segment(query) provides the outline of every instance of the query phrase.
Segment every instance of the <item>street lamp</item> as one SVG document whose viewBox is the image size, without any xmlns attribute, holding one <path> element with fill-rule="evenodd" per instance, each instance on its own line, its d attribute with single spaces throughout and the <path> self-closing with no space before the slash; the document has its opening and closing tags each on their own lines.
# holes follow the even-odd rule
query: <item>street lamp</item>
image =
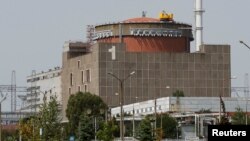
<svg viewBox="0 0 250 141">
<path fill-rule="evenodd" d="M 39 89 L 38 90 L 39 92 L 43 94 L 43 103 L 45 106 L 46 102 L 46 95 L 45 97 L 46 93 L 46 90 L 45 92 L 44 92 Z M 45 129 L 46 128 L 42 129 L 44 128 L 40 128 L 40 134 L 41 140 L 43 135 L 45 139 L 46 138 L 45 131 L 44 133 Z M 33 121 L 33 136 L 34 138 L 35 131 L 34 130 L 34 126 L 35 126 Z M 48 90 L 47 91 L 48 92 L 55 88 L 56 87 L 53 87 Z M 38 105 L 35 105 L 35 111 L 37 106 Z M 45 124 L 47 124 L 46 122 Z"/>
<path fill-rule="evenodd" d="M 249 110 L 247 110 L 248 106 L 247 108 L 248 104 L 248 94 L 249 90 L 248 92 L 247 90 L 246 95 L 247 93 L 246 98 L 246 116 L 245 114 L 246 122 L 246 126 L 248 123 L 248 115 L 247 111 Z M 239 42 L 245 46 L 249 49 L 250 49 L 250 48 L 246 43 L 241 40 Z M 247 87 L 248 87 L 248 86 L 247 85 Z M 245 91 L 246 91 L 246 90 L 245 89 Z"/>
<path fill-rule="evenodd" d="M 120 93 L 120 118 L 121 116 L 120 121 L 120 135 L 121 141 L 124 141 L 124 131 L 123 127 L 124 129 L 123 122 L 123 109 L 124 99 L 123 95 L 124 89 L 124 84 L 125 80 L 126 80 L 130 77 L 135 74 L 135 71 L 133 71 L 123 79 L 118 78 L 116 75 L 111 72 L 106 73 L 110 75 L 119 81 Z"/>
<path fill-rule="evenodd" d="M 135 116 L 134 118 L 135 113 L 134 106 L 134 102 L 133 104 L 133 141 L 134 141 L 135 135 L 135 118 L 134 120 Z M 137 102 L 137 98 L 139 97 L 135 97 L 136 101 L 135 102 Z"/>
<path fill-rule="evenodd" d="M 157 98 L 155 94 L 154 103 L 154 119 L 155 117 L 154 122 L 154 134 L 156 137 L 157 132 L 156 134 L 157 130 Z M 171 87 L 167 85 L 165 88 L 168 89 Z M 162 115 L 161 114 L 161 116 L 162 116 Z"/>
<path fill-rule="evenodd" d="M 1 115 L 2 117 L 1 113 L 2 111 L 1 110 L 1 106 L 2 102 L 6 99 L 6 95 L 8 94 L 5 95 L 4 96 L 0 90 L 1 94 L 0 107 L 0 140 L 1 140 L 2 126 L 2 122 Z"/>
<path fill-rule="evenodd" d="M 46 104 L 47 97 L 44 95 L 48 94 L 46 93 L 49 92 L 56 87 L 54 87 L 50 88 L 49 90 L 47 90 L 44 92 L 39 89 L 38 89 L 40 93 L 44 94 L 43 95 L 43 104 Z M 52 92 L 51 91 L 51 93 L 52 93 Z"/>
<path fill-rule="evenodd" d="M 241 40 L 239 42 L 245 46 L 249 49 L 250 49 L 250 48 L 246 43 Z"/>
<path fill-rule="evenodd" d="M 177 133 L 177 141 L 179 140 L 179 136 L 178 131 L 180 130 L 177 130 L 181 127 L 181 123 L 179 121 L 176 127 Z"/>
</svg>

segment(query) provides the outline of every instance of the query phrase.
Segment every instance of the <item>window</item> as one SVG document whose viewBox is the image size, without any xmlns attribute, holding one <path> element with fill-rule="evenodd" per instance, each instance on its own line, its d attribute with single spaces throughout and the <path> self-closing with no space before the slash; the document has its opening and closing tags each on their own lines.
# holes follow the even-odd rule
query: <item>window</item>
<svg viewBox="0 0 250 141">
<path fill-rule="evenodd" d="M 78 60 L 77 62 L 78 70 L 80 67 L 80 60 Z"/>
<path fill-rule="evenodd" d="M 84 82 L 84 71 L 81 71 L 81 81 L 83 85 Z"/>
<path fill-rule="evenodd" d="M 73 86 L 73 73 L 70 73 L 70 85 Z"/>
<path fill-rule="evenodd" d="M 78 86 L 78 92 L 82 91 L 81 90 L 81 86 Z"/>
<path fill-rule="evenodd" d="M 69 88 L 69 95 L 71 95 L 71 88 Z"/>
<path fill-rule="evenodd" d="M 87 69 L 86 72 L 86 82 L 90 82 L 91 80 L 91 74 L 90 69 Z"/>
<path fill-rule="evenodd" d="M 88 87 L 85 83 L 84 88 L 84 92 L 88 92 Z"/>
</svg>

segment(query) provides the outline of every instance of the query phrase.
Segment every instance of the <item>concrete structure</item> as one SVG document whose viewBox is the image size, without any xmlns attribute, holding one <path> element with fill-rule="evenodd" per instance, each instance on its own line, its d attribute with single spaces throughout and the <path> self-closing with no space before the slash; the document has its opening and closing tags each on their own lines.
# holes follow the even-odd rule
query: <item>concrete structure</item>
<svg viewBox="0 0 250 141">
<path fill-rule="evenodd" d="M 96 26 L 95 38 L 96 42 L 92 47 L 88 44 L 80 42 L 66 42 L 64 46 L 62 74 L 62 93 L 64 118 L 68 99 L 70 95 L 80 91 L 87 91 L 100 96 L 110 107 L 119 106 L 119 97 L 114 94 L 119 92 L 119 84 L 116 79 L 111 77 L 106 73 L 111 72 L 121 79 L 126 77 L 130 72 L 135 71 L 134 75 L 126 80 L 124 90 L 124 104 L 134 103 L 138 97 L 137 101 L 143 101 L 156 98 L 172 96 L 172 93 L 178 90 L 182 90 L 186 97 L 218 97 L 219 95 L 226 97 L 230 97 L 230 78 L 231 74 L 230 69 L 230 45 L 204 45 L 200 46 L 200 51 L 195 53 L 190 53 L 190 43 L 193 39 L 190 25 L 178 23 L 174 21 L 162 21 L 150 18 L 143 17 L 139 18 L 131 19 L 116 23 L 100 25 Z M 166 85 L 171 88 L 166 89 Z"/>
<path fill-rule="evenodd" d="M 203 13 L 205 12 L 202 7 L 202 0 L 195 0 L 195 37 L 196 47 L 196 51 L 199 51 L 200 49 L 200 45 L 204 44 L 203 43 Z"/>
<path fill-rule="evenodd" d="M 131 104 L 125 105 L 123 107 L 125 115 L 128 115 L 123 119 L 128 122 L 133 120 L 133 110 L 135 111 L 134 116 L 134 121 L 139 121 L 145 118 L 146 115 L 151 115 L 164 113 L 168 113 L 179 121 L 179 125 L 181 126 L 182 134 L 182 139 L 189 137 L 197 137 L 199 136 L 207 138 L 208 133 L 207 130 L 207 126 L 212 124 L 213 125 L 219 122 L 219 116 L 223 115 L 222 110 L 220 115 L 220 98 L 218 97 L 178 97 L 180 98 L 174 97 L 162 97 L 164 98 L 159 98 L 155 100 L 151 100 L 139 102 Z M 250 103 L 249 104 L 250 99 L 245 97 L 225 97 L 221 99 L 223 99 L 225 106 L 226 112 L 230 120 L 233 113 L 237 111 L 236 108 L 241 108 L 245 115 L 246 111 L 250 116 L 250 110 L 246 108 L 249 107 Z M 116 107 L 111 109 L 111 117 L 115 117 L 119 122 L 120 118 L 120 107 Z M 210 113 L 201 113 L 206 110 L 210 110 Z M 155 109 L 156 106 L 156 111 Z"/>
<path fill-rule="evenodd" d="M 190 52 L 190 43 L 193 39 L 191 25 L 180 23 L 173 21 L 162 21 L 159 19 L 142 17 L 140 18 L 134 18 L 115 23 L 105 24 L 95 26 L 95 34 L 94 38 L 97 42 L 114 43 L 119 43 L 124 42 L 125 46 L 127 52 Z"/>
<path fill-rule="evenodd" d="M 23 111 L 27 111 L 38 112 L 39 108 L 39 106 L 43 104 L 45 102 L 49 102 L 52 96 L 55 96 L 60 105 L 62 100 L 61 95 L 61 69 L 60 67 L 56 67 L 53 69 L 51 69 L 46 72 L 36 73 L 38 74 L 35 73 L 30 76 L 27 77 L 27 83 L 29 87 L 27 89 L 28 92 L 26 96 L 21 98 L 25 101 L 24 102 L 23 105 L 21 109 Z"/>
<path fill-rule="evenodd" d="M 132 115 L 133 113 L 133 107 L 135 111 L 135 116 L 141 116 L 145 115 L 154 114 L 155 112 L 155 104 L 156 106 L 156 112 L 159 113 L 166 113 L 164 112 L 176 113 L 179 115 L 184 116 L 190 114 L 196 113 L 202 110 L 209 110 L 214 113 L 219 113 L 220 111 L 220 98 L 218 97 L 179 97 L 179 99 L 176 97 L 162 97 L 164 98 L 159 98 L 155 100 L 150 100 L 127 105 L 123 106 L 124 112 L 124 113 Z M 225 104 L 226 112 L 231 113 L 236 112 L 236 108 L 239 107 L 244 111 L 246 110 L 245 108 L 250 106 L 250 103 L 246 101 L 246 98 L 226 97 L 223 100 Z M 120 107 L 116 107 L 111 109 L 111 116 L 117 117 L 117 115 L 120 115 Z M 247 112 L 250 113 L 250 110 Z"/>
</svg>

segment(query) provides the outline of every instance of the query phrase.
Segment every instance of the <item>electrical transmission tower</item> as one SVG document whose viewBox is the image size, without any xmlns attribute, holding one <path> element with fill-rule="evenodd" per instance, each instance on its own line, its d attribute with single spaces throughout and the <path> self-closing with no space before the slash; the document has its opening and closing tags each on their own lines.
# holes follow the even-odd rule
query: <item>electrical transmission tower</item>
<svg viewBox="0 0 250 141">
<path fill-rule="evenodd" d="M 25 87 L 20 87 L 16 86 L 16 72 L 14 71 L 12 71 L 11 80 L 11 85 L 0 85 L 0 92 L 4 93 L 8 93 L 6 94 L 10 93 L 11 95 L 11 112 L 15 112 L 17 107 L 16 92 L 27 92 L 27 88 Z"/>
<path fill-rule="evenodd" d="M 16 111 L 16 102 L 17 104 L 16 99 L 16 75 L 15 71 L 12 71 L 11 82 L 11 109 L 12 113 L 14 111 Z"/>
</svg>

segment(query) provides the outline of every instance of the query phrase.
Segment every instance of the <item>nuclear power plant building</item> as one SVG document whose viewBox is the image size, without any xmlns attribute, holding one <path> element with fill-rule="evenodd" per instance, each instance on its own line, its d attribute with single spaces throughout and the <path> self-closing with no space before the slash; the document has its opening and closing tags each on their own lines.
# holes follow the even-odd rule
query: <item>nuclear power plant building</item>
<svg viewBox="0 0 250 141">
<path fill-rule="evenodd" d="M 168 97 L 173 95 L 173 93 L 179 90 L 184 92 L 185 97 L 230 97 L 230 78 L 231 74 L 230 55 L 230 45 L 210 45 L 202 44 L 197 52 L 190 52 L 190 42 L 194 40 L 192 32 L 192 26 L 184 23 L 180 23 L 173 20 L 171 15 L 168 17 L 164 16 L 158 19 L 145 17 L 134 18 L 115 23 L 96 25 L 90 35 L 94 41 L 85 43 L 74 41 L 65 42 L 63 54 L 62 71 L 62 94 L 64 118 L 67 104 L 70 95 L 79 91 L 86 92 L 90 92 L 99 96 L 111 107 L 119 106 L 119 89 L 120 87 L 118 79 L 123 80 L 124 88 L 124 104 L 128 104 L 162 97 Z"/>
</svg>

